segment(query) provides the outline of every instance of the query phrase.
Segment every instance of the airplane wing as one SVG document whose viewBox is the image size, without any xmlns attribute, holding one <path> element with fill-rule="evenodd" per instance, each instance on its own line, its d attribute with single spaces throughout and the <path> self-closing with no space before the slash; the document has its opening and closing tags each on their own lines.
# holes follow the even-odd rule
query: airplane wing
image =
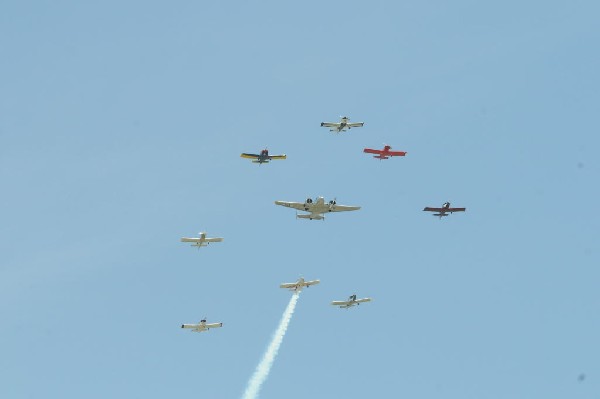
<svg viewBox="0 0 600 399">
<path fill-rule="evenodd" d="M 314 280 L 310 281 L 306 281 L 305 284 L 307 287 L 313 285 L 319 284 L 320 282 L 320 280 Z"/>
<path fill-rule="evenodd" d="M 272 159 L 278 160 L 279 159 L 286 159 L 286 155 L 284 154 L 280 155 L 270 155 L 269 158 Z"/>
<path fill-rule="evenodd" d="M 382 150 L 378 150 L 367 148 L 366 148 L 362 151 L 366 153 L 377 154 L 381 155 L 383 152 Z"/>
<path fill-rule="evenodd" d="M 341 126 L 341 123 L 336 123 L 322 122 L 321 125 L 321 127 L 337 127 Z"/>
<path fill-rule="evenodd" d="M 336 212 L 351 211 L 358 210 L 362 207 L 358 206 L 352 206 L 340 205 L 336 205 L 331 209 L 332 212 Z"/>
<path fill-rule="evenodd" d="M 333 301 L 332 300 L 331 305 L 338 306 L 345 306 L 349 305 L 350 302 L 346 301 Z"/>
<path fill-rule="evenodd" d="M 256 154 L 242 153 L 241 156 L 242 158 L 255 159 L 259 158 L 260 156 Z"/>
<path fill-rule="evenodd" d="M 181 240 L 181 242 L 191 242 L 196 243 L 201 242 L 201 239 L 199 238 L 190 238 L 182 237 Z"/>
<path fill-rule="evenodd" d="M 447 208 L 446 211 L 449 212 L 463 212 L 467 209 L 465 208 Z"/>
<path fill-rule="evenodd" d="M 304 210 L 305 208 L 304 203 L 294 202 L 279 201 L 275 201 L 275 204 L 283 206 L 288 207 L 299 210 Z"/>
<path fill-rule="evenodd" d="M 292 288 L 296 287 L 296 283 L 284 283 L 280 285 L 280 288 Z"/>
<path fill-rule="evenodd" d="M 206 324 L 205 327 L 208 328 L 217 328 L 222 327 L 223 323 L 212 323 L 210 324 Z"/>
<path fill-rule="evenodd" d="M 400 151 L 390 151 L 388 154 L 388 155 L 393 156 L 405 156 L 406 154 L 406 152 Z"/>
<path fill-rule="evenodd" d="M 349 123 L 346 125 L 350 128 L 355 127 L 362 127 L 364 124 L 364 122 L 358 122 L 354 123 Z"/>
<path fill-rule="evenodd" d="M 369 302 L 371 301 L 371 298 L 362 298 L 360 299 L 356 299 L 354 302 L 360 303 Z"/>
<path fill-rule="evenodd" d="M 424 211 L 433 212 L 438 212 L 447 211 L 447 209 L 441 208 L 426 207 L 422 210 Z"/>
<path fill-rule="evenodd" d="M 223 240 L 224 239 L 220 237 L 217 237 L 213 238 L 207 238 L 206 237 L 205 242 L 222 242 Z"/>
</svg>

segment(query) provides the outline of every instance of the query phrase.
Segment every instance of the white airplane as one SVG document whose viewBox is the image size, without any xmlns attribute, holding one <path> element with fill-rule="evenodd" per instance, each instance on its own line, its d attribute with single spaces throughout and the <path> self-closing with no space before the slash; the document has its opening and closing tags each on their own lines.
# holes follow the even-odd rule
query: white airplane
<svg viewBox="0 0 600 399">
<path fill-rule="evenodd" d="M 214 242 L 222 242 L 223 238 L 219 237 L 211 238 L 207 238 L 205 232 L 200 232 L 198 238 L 191 238 L 183 237 L 181 238 L 181 242 L 189 242 L 193 243 L 192 246 L 194 246 L 198 247 L 198 248 L 207 246 L 209 243 Z"/>
<path fill-rule="evenodd" d="M 350 123 L 348 117 L 342 115 L 340 122 L 322 122 L 320 127 L 329 127 L 331 132 L 339 133 L 345 131 L 346 129 L 350 129 L 354 127 L 362 127 L 364 124 L 364 122 L 360 122 Z"/>
<path fill-rule="evenodd" d="M 212 323 L 208 324 L 206 323 L 206 319 L 202 319 L 198 324 L 183 324 L 182 323 L 181 328 L 186 329 L 192 329 L 192 332 L 203 332 L 207 331 L 211 328 L 217 328 L 222 327 L 223 323 Z"/>
<path fill-rule="evenodd" d="M 320 284 L 320 280 L 305 281 L 304 277 L 300 277 L 297 282 L 293 283 L 282 283 L 279 288 L 283 288 L 291 290 L 299 293 L 304 287 L 308 287 L 312 285 Z"/>
<path fill-rule="evenodd" d="M 333 301 L 332 300 L 331 305 L 338 306 L 341 308 L 346 308 L 346 309 L 356 305 L 360 305 L 360 303 L 369 302 L 371 301 L 371 298 L 365 298 L 357 299 L 357 298 L 356 294 L 354 294 L 349 297 L 347 301 Z"/>
<path fill-rule="evenodd" d="M 317 197 L 314 201 L 309 197 L 304 203 L 297 202 L 275 201 L 275 204 L 303 211 L 310 212 L 310 214 L 296 214 L 297 218 L 314 220 L 324 220 L 325 218 L 322 214 L 329 212 L 335 212 L 352 211 L 360 209 L 360 206 L 354 206 L 338 205 L 334 199 L 326 203 L 323 197 Z"/>
</svg>

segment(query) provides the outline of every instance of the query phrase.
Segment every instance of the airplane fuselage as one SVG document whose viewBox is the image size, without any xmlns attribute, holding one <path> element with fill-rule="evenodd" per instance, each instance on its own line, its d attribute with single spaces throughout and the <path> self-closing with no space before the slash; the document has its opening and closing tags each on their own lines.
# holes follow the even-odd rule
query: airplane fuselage
<svg viewBox="0 0 600 399">
<path fill-rule="evenodd" d="M 348 123 L 349 119 L 346 117 L 342 117 L 340 122 L 340 126 L 337 129 L 338 132 L 342 132 L 343 131 L 347 128 L 350 129 L 349 125 L 348 127 Z"/>
<path fill-rule="evenodd" d="M 300 292 L 305 285 L 305 280 L 302 278 L 300 278 L 294 287 L 290 288 L 291 291 Z"/>
<path fill-rule="evenodd" d="M 335 201 L 330 201 L 329 203 L 325 203 L 324 197 L 318 197 L 314 202 L 308 198 L 304 205 L 304 210 L 311 213 L 308 215 L 298 215 L 299 218 L 306 218 L 320 220 L 324 219 L 323 213 L 331 212 L 335 205 Z"/>
<path fill-rule="evenodd" d="M 439 211 L 440 212 L 433 215 L 436 216 L 440 217 L 448 216 L 448 211 L 446 211 L 450 208 L 450 204 L 451 203 L 447 202 L 442 205 L 442 209 Z"/>
<path fill-rule="evenodd" d="M 199 241 L 192 245 L 195 246 L 200 247 L 207 246 L 208 244 L 206 241 L 206 233 L 204 232 L 200 232 L 199 235 Z"/>
<path fill-rule="evenodd" d="M 254 162 L 257 163 L 261 164 L 264 163 L 268 163 L 270 159 L 268 150 L 264 149 L 266 150 L 262 150 L 260 154 Z"/>
</svg>

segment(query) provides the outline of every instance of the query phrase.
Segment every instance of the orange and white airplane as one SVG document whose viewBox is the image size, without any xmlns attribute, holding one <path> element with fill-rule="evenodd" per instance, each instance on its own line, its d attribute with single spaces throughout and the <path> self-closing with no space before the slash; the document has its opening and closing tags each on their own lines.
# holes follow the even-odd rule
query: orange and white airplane
<svg viewBox="0 0 600 399">
<path fill-rule="evenodd" d="M 380 160 L 387 159 L 389 159 L 389 157 L 400 156 L 405 156 L 407 152 L 399 151 L 390 151 L 392 147 L 388 145 L 384 145 L 384 146 L 383 150 L 378 150 L 369 148 L 365 148 L 363 151 L 364 153 L 377 154 L 373 156 L 373 157 Z"/>
</svg>

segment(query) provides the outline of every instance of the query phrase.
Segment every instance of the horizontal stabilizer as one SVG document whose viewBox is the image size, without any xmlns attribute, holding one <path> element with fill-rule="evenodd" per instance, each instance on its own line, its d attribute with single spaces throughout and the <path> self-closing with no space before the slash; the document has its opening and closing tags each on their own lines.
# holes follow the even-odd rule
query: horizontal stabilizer
<svg viewBox="0 0 600 399">
<path fill-rule="evenodd" d="M 296 217 L 301 219 L 320 220 L 324 220 L 325 218 L 325 217 L 321 215 L 303 214 L 300 214 L 296 215 Z"/>
</svg>

